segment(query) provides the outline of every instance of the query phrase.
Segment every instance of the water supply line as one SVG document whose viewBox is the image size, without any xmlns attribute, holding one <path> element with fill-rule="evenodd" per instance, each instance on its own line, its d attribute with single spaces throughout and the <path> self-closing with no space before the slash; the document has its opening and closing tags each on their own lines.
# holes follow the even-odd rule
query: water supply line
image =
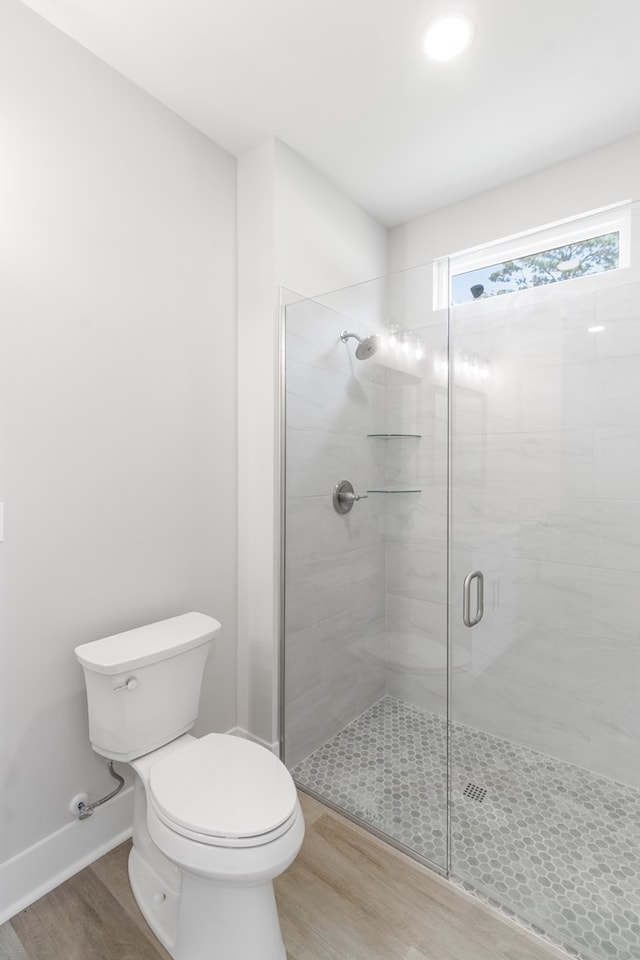
<svg viewBox="0 0 640 960">
<path fill-rule="evenodd" d="M 126 780 L 113 769 L 113 761 L 109 759 L 108 764 L 109 772 L 113 779 L 117 781 L 117 786 L 109 793 L 103 797 L 90 803 L 86 803 L 82 800 L 77 803 L 77 816 L 80 821 L 85 820 L 92 816 L 95 809 L 115 797 L 122 789 Z"/>
</svg>

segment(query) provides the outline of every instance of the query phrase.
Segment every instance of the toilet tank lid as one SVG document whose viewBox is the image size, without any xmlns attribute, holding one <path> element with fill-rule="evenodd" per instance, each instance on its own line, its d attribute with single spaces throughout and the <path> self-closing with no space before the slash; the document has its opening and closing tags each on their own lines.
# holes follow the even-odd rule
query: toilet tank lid
<svg viewBox="0 0 640 960">
<path fill-rule="evenodd" d="M 85 668 L 103 674 L 115 674 L 168 658 L 210 641 L 222 626 L 218 621 L 201 613 L 192 612 L 143 626 L 81 645 L 75 648 L 76 657 Z"/>
</svg>

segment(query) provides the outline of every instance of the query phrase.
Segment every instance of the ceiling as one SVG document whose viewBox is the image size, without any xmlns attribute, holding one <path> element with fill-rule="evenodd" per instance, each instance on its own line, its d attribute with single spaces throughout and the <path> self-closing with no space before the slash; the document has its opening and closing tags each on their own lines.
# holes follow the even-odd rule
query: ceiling
<svg viewBox="0 0 640 960">
<path fill-rule="evenodd" d="M 392 226 L 640 130 L 640 1 L 632 0 L 382 0 L 28 0 L 26 4 L 234 154 L 239 154 L 270 136 L 279 137 L 385 225 Z M 422 52 L 422 33 L 434 15 L 452 9 L 466 11 L 477 25 L 474 43 L 460 59 L 439 64 L 427 61 Z"/>
</svg>

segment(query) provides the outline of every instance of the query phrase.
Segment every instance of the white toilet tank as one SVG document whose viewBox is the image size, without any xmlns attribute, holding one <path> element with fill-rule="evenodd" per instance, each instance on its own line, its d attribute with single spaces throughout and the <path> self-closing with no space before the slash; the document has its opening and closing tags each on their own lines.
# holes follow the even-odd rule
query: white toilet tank
<svg viewBox="0 0 640 960">
<path fill-rule="evenodd" d="M 193 726 L 197 717 L 203 671 L 213 638 L 222 625 L 214 619 L 201 613 L 191 612 L 75 647 L 75 653 L 83 668 L 87 691 L 90 740 L 94 750 L 108 759 L 127 761 L 142 756 L 179 737 Z"/>
</svg>

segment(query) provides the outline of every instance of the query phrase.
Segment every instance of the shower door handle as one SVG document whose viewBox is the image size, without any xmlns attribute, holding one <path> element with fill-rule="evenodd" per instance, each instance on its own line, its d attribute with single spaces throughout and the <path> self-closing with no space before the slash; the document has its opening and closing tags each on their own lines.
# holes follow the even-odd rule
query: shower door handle
<svg viewBox="0 0 640 960">
<path fill-rule="evenodd" d="M 483 616 L 483 595 L 484 579 L 481 571 L 477 570 L 470 573 L 465 577 L 463 591 L 463 618 L 464 622 L 467 627 L 472 627 L 478 624 L 481 620 Z M 474 579 L 477 580 L 476 607 L 475 615 L 471 617 L 471 585 Z"/>
</svg>

